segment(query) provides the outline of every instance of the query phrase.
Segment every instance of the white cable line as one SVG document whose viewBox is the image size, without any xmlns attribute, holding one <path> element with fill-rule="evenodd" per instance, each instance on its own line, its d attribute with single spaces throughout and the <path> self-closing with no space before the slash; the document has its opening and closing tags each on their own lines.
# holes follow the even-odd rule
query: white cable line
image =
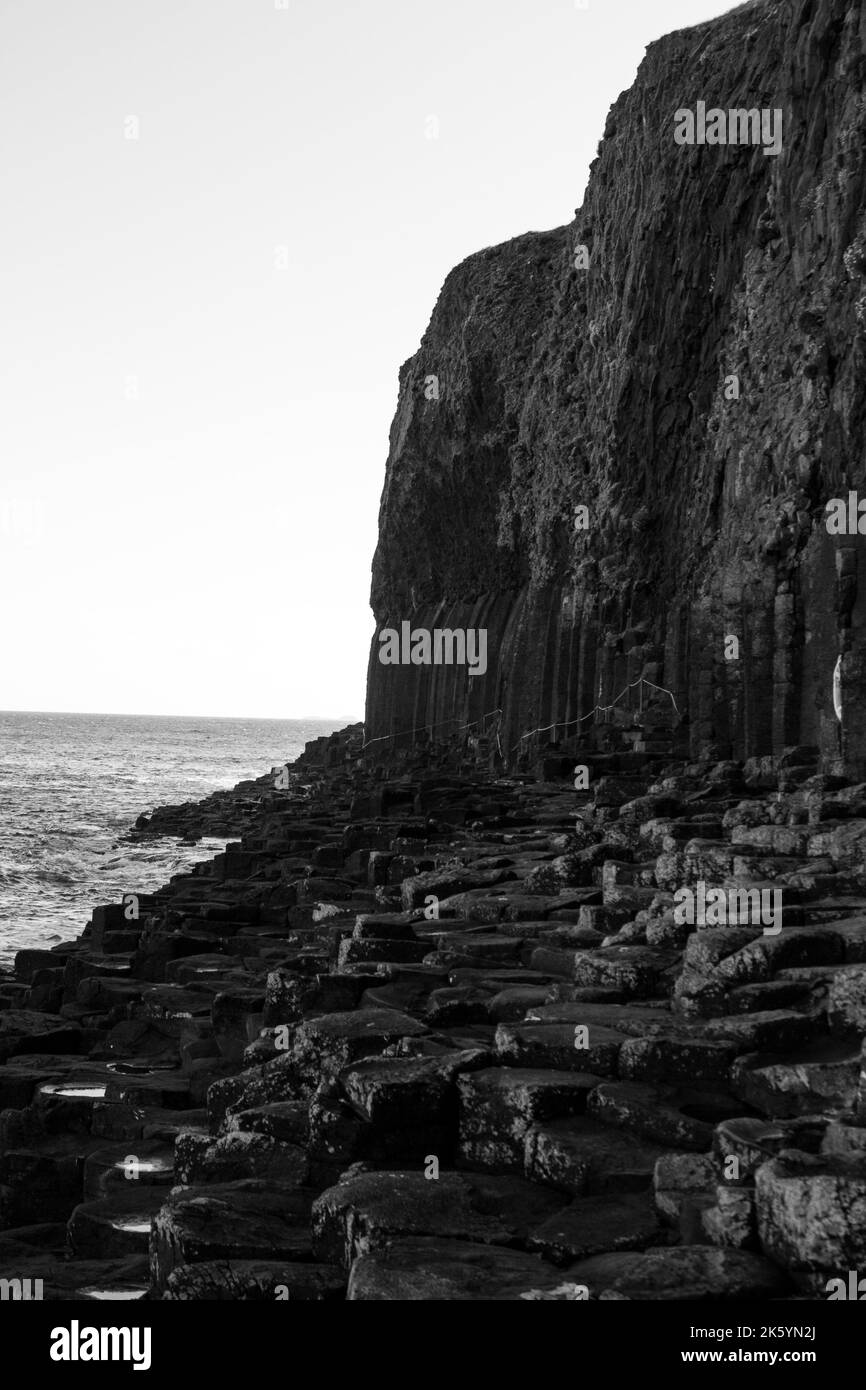
<svg viewBox="0 0 866 1390">
<path fill-rule="evenodd" d="M 572 721 L 557 722 L 553 724 L 535 729 L 523 734 L 511 750 L 513 752 L 523 740 L 536 734 L 560 727 L 568 727 L 572 724 L 580 723 L 598 713 L 604 713 L 614 708 L 628 691 L 639 685 L 646 685 L 670 696 L 675 710 L 679 716 L 679 711 L 673 693 L 666 688 L 656 685 L 642 677 L 624 688 L 611 704 L 606 706 L 597 705 L 588 713 Z"/>
<path fill-rule="evenodd" d="M 452 722 L 459 716 L 455 716 L 454 719 L 441 721 L 431 725 L 417 726 L 413 729 L 401 731 L 397 734 L 380 736 L 363 744 L 360 751 L 362 752 L 374 743 L 388 739 L 393 739 L 417 732 L 431 730 Z M 493 711 L 487 712 L 478 719 L 461 726 L 454 732 L 459 732 L 485 720 L 493 715 L 502 713 L 501 707 Z"/>
<path fill-rule="evenodd" d="M 584 722 L 598 713 L 605 713 L 613 709 L 628 692 L 637 686 L 645 685 L 670 697 L 675 711 L 679 716 L 679 710 L 673 692 L 642 677 L 624 688 L 611 704 L 605 706 L 597 705 L 586 714 L 570 721 L 560 721 L 525 732 L 510 751 L 514 752 L 524 740 L 536 734 L 554 729 Z M 455 721 L 452 719 L 404 730 L 397 734 L 379 736 L 364 743 L 361 747 L 360 752 L 380 741 L 391 740 L 418 732 L 431 730 Z M 502 713 L 501 707 L 483 715 L 477 719 L 461 726 L 454 732 L 458 732 L 484 722 L 488 717 Z M 497 742 L 501 751 L 501 743 L 497 731 Z"/>
</svg>

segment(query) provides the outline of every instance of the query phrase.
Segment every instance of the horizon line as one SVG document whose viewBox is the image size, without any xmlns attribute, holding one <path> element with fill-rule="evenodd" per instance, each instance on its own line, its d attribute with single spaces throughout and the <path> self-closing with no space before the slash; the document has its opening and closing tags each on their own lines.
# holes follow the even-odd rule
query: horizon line
<svg viewBox="0 0 866 1390">
<path fill-rule="evenodd" d="M 256 720 L 270 722 L 338 722 L 343 719 L 348 723 L 363 723 L 364 719 L 346 715 L 338 716 L 305 715 L 301 716 L 227 715 L 211 715 L 119 711 L 22 709 L 1 709 L 0 715 L 19 714 L 29 714 L 96 717 L 158 718 L 165 719 L 192 719 L 228 721 L 243 721 Z"/>
</svg>

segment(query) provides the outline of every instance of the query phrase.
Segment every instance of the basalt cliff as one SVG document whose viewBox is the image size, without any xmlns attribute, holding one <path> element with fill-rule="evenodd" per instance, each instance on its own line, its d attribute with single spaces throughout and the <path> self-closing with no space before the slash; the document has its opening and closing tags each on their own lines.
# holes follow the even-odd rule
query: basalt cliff
<svg viewBox="0 0 866 1390">
<path fill-rule="evenodd" d="M 0 974 L 0 1282 L 51 1301 L 691 1301 L 766 1301 L 786 1325 L 812 1322 L 800 1303 L 860 1298 L 866 1261 L 866 780 L 860 639 L 866 602 L 859 523 L 828 530 L 827 502 L 856 492 L 861 472 L 866 293 L 863 148 L 866 18 L 844 0 L 765 1 L 652 45 L 633 89 L 613 107 L 584 206 L 566 230 L 530 235 L 472 258 L 449 275 L 419 353 L 402 371 L 372 584 L 377 630 L 487 629 L 486 666 L 383 664 L 373 639 L 366 723 L 309 744 L 297 762 L 205 800 L 140 816 L 131 837 L 234 835 L 223 852 L 159 889 L 96 906 L 80 937 L 17 953 L 13 974 Z M 675 142 L 676 111 L 782 110 L 782 149 Z M 841 655 L 841 721 L 834 708 L 833 675 Z"/>
<path fill-rule="evenodd" d="M 519 767 L 527 731 L 550 727 L 553 742 L 596 727 L 595 706 L 653 707 L 694 757 L 770 755 L 793 743 L 818 745 L 825 765 L 866 771 L 862 633 L 866 611 L 862 537 L 828 535 L 824 506 L 863 483 L 866 340 L 866 10 L 848 0 L 755 0 L 719 19 L 667 36 L 650 46 L 633 85 L 611 107 L 582 207 L 563 229 L 525 235 L 472 256 L 449 273 L 417 354 L 403 366 L 382 498 L 371 598 L 377 625 L 369 663 L 366 738 L 381 741 L 416 730 L 495 729 L 505 767 Z M 487 674 L 470 677 L 465 666 L 385 666 L 379 659 L 378 632 L 408 619 L 414 627 L 487 628 Z M 769 156 L 760 145 L 675 143 L 675 111 L 706 108 L 781 110 L 781 151 Z M 831 678 L 840 653 L 844 726 L 834 716 Z M 574 529 L 580 505 L 587 507 L 589 526 Z"/>
</svg>

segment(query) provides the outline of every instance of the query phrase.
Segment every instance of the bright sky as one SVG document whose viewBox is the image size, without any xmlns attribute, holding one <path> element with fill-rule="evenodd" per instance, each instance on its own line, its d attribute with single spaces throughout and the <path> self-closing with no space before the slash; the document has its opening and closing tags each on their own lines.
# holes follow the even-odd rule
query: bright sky
<svg viewBox="0 0 866 1390">
<path fill-rule="evenodd" d="M 0 159 L 4 188 L 0 241 L 0 708 L 260 717 L 363 716 L 365 667 L 373 622 L 367 598 L 398 366 L 416 350 L 446 273 L 469 253 L 527 231 L 565 224 L 578 206 L 609 106 L 632 81 L 647 42 L 732 8 L 715 0 L 452 0 L 76 0 L 5 0 L 0 14 Z"/>
</svg>

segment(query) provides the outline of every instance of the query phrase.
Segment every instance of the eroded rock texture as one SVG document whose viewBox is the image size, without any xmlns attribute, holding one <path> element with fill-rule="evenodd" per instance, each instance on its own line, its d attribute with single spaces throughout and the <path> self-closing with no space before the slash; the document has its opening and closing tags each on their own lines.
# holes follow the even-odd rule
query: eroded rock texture
<svg viewBox="0 0 866 1390">
<path fill-rule="evenodd" d="M 359 725 L 310 743 L 298 762 L 228 792 L 138 819 L 134 836 L 233 834 L 225 851 L 138 900 L 139 917 L 102 903 L 79 939 L 17 953 L 14 975 L 0 976 L 0 1275 L 61 1302 L 103 1299 L 353 1301 L 811 1300 L 858 1296 L 866 1247 L 866 788 L 858 691 L 859 538 L 828 536 L 823 505 L 859 482 L 866 229 L 861 221 L 863 22 L 858 7 L 756 4 L 652 46 L 635 87 L 613 109 L 585 205 L 572 227 L 481 253 L 450 275 L 418 357 L 403 369 L 372 591 L 380 624 L 489 628 L 488 673 L 371 663 L 366 749 Z M 702 101 L 783 109 L 783 151 L 673 145 L 673 111 Z M 577 718 L 640 677 L 674 696 L 642 687 L 643 708 L 514 748 L 527 728 Z M 394 759 L 389 734 L 421 724 L 464 723 L 502 706 L 487 740 L 416 741 Z M 829 690 L 837 651 L 845 652 L 841 750 Z M 590 508 L 590 531 L 573 530 L 574 506 Z M 723 637 L 739 636 L 741 658 L 725 662 Z M 574 269 L 575 243 L 589 247 L 590 270 Z"/>
<path fill-rule="evenodd" d="M 50 1300 L 494 1301 L 831 1299 L 858 1285 L 866 1256 L 866 920 L 866 784 L 818 773 L 816 751 L 793 746 L 777 759 L 690 763 L 653 751 L 595 755 L 591 789 L 577 795 L 568 780 L 480 775 L 417 751 L 413 767 L 364 769 L 357 726 L 308 746 L 285 791 L 266 778 L 198 807 L 163 808 L 151 823 L 179 832 L 236 814 L 242 839 L 148 897 L 139 921 L 125 922 L 121 904 L 101 904 L 79 940 L 17 954 L 14 975 L 0 978 L 0 1278 L 41 1281 Z M 748 907 L 779 895 L 775 922 Z M 681 913 L 683 887 L 693 894 L 694 912 Z"/>
<path fill-rule="evenodd" d="M 866 11 L 849 0 L 759 1 L 651 44 L 633 85 L 611 108 L 583 204 L 567 228 L 527 235 L 471 256 L 448 275 L 417 355 L 403 366 L 382 501 L 371 594 L 377 626 L 488 628 L 488 673 L 470 678 L 464 666 L 382 666 L 375 636 L 370 657 L 366 739 L 435 724 L 446 733 L 501 707 L 500 748 L 513 767 L 526 730 L 576 720 L 642 676 L 672 692 L 691 751 L 743 757 L 797 743 L 818 744 L 828 767 L 842 752 L 849 769 L 866 769 L 862 631 L 866 613 L 862 537 L 827 535 L 824 504 L 863 483 L 866 281 L 864 44 Z M 782 109 L 782 152 L 775 157 L 754 146 L 677 146 L 673 113 L 703 100 L 709 107 Z M 840 651 L 846 718 L 841 732 L 832 709 L 831 674 Z M 574 507 L 589 507 L 589 531 L 574 531 Z M 725 660 L 724 636 L 738 636 L 740 659 Z M 578 244 L 588 248 L 589 270 L 574 267 Z M 726 378 L 739 378 L 739 399 L 726 399 Z M 670 697 L 656 695 L 660 710 L 673 711 Z M 638 703 L 637 687 L 621 706 Z"/>
</svg>

